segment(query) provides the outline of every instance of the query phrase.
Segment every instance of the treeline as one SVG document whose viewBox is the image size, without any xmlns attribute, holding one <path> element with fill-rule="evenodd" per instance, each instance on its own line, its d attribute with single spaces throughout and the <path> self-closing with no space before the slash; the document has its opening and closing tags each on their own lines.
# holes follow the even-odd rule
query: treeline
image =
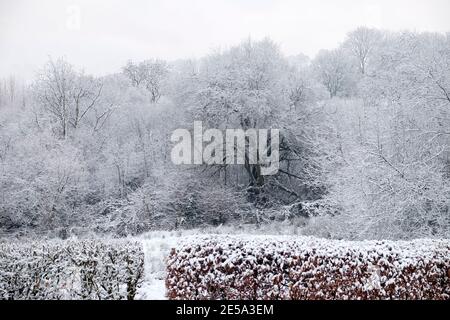
<svg viewBox="0 0 450 320">
<path fill-rule="evenodd" d="M 7 85 L 3 85 L 0 94 L 0 223 L 3 232 L 45 232 L 62 237 L 90 231 L 120 235 L 135 234 L 153 229 L 191 228 L 228 223 L 270 223 L 275 220 L 302 219 L 304 233 L 347 239 L 383 238 L 448 237 L 450 225 L 449 201 L 450 197 L 449 127 L 450 117 L 450 36 L 440 34 L 394 33 L 364 28 L 360 28 L 350 33 L 337 49 L 321 52 L 312 60 L 303 55 L 284 57 L 272 40 L 244 41 L 239 45 L 197 60 L 162 61 L 154 59 L 138 62 L 129 61 L 119 73 L 103 77 L 94 77 L 77 70 L 64 59 L 51 60 L 43 67 L 35 81 L 12 99 Z M 193 120 L 202 120 L 205 128 L 280 128 L 280 170 L 276 176 L 262 176 L 259 165 L 173 166 L 170 160 L 170 135 L 175 128 L 192 128 Z"/>
</svg>

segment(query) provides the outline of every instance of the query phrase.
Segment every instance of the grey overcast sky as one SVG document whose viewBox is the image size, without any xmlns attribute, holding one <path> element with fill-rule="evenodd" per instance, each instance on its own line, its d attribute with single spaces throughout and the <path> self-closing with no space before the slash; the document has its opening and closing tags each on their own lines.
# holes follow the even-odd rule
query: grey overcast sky
<svg viewBox="0 0 450 320">
<path fill-rule="evenodd" d="M 171 60 L 179 58 L 195 58 L 206 54 L 213 49 L 229 47 L 249 37 L 259 39 L 268 36 L 278 43 L 286 56 L 302 53 L 312 57 L 321 49 L 333 48 L 343 41 L 347 32 L 360 25 L 364 25 L 393 30 L 401 30 L 450 32 L 450 0 L 224 0 L 29 0 L 0 0 L 0 76 L 15 74 L 28 79 L 50 56 L 55 57 L 64 56 L 72 63 L 90 73 L 99 75 L 119 71 L 121 66 L 129 59 L 138 60 L 155 57 Z"/>
</svg>

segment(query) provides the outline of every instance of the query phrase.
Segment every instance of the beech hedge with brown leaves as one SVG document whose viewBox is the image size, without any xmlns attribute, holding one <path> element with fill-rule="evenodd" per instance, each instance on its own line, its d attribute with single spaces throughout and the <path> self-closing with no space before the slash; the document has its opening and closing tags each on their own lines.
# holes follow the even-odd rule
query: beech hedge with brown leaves
<svg viewBox="0 0 450 320">
<path fill-rule="evenodd" d="M 213 236 L 211 237 L 200 237 L 193 241 L 187 242 L 172 250 L 167 261 L 167 275 L 166 282 L 168 299 L 355 299 L 450 299 L 450 240 L 376 241 L 351 242 L 304 237 Z"/>
<path fill-rule="evenodd" d="M 142 281 L 144 269 L 144 254 L 140 244 L 126 241 L 104 241 L 84 240 L 82 241 L 43 241 L 22 243 L 18 242 L 0 243 L 0 299 L 14 300 L 19 299 L 100 299 L 134 299 L 136 292 Z"/>
</svg>

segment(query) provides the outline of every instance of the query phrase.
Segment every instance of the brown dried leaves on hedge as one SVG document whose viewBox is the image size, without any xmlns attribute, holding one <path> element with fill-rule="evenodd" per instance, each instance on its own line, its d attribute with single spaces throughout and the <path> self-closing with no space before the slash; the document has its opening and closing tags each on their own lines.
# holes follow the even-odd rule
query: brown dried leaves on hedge
<svg viewBox="0 0 450 320">
<path fill-rule="evenodd" d="M 192 243 L 187 243 L 171 251 L 168 260 L 166 285 L 169 299 L 450 299 L 450 240 L 416 240 L 408 242 L 376 241 L 352 242 L 336 241 L 304 237 L 274 237 L 268 238 L 258 237 L 215 236 L 211 237 L 200 237 Z"/>
</svg>

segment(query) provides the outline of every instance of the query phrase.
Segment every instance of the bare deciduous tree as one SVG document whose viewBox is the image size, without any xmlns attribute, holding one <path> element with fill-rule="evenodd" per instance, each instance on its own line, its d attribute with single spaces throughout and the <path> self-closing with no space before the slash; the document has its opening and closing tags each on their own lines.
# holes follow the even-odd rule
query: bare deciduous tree
<svg viewBox="0 0 450 320">
<path fill-rule="evenodd" d="M 367 64 L 376 46 L 381 40 L 381 36 L 380 32 L 376 30 L 364 27 L 360 27 L 355 30 L 349 33 L 345 46 L 349 48 L 354 56 L 358 62 L 358 68 L 362 75 L 366 73 Z"/>
<path fill-rule="evenodd" d="M 350 90 L 352 81 L 353 68 L 348 58 L 341 48 L 329 51 L 325 50 L 320 51 L 313 63 L 313 67 L 320 81 L 327 89 L 331 97 L 334 97 L 338 95 Z"/>
<path fill-rule="evenodd" d="M 151 94 L 151 102 L 153 103 L 158 102 L 161 96 L 162 92 L 162 85 L 164 80 L 168 74 L 168 67 L 166 62 L 162 60 L 154 59 L 156 60 L 147 60 L 136 64 L 131 61 L 130 60 L 123 69 L 123 73 L 129 78 L 133 86 L 138 87 L 144 86 L 147 91 Z"/>
<path fill-rule="evenodd" d="M 38 100 L 45 110 L 49 112 L 59 125 L 60 134 L 64 138 L 68 133 L 69 127 L 76 129 L 89 111 L 95 107 L 100 97 L 102 89 L 101 82 L 91 77 L 75 71 L 71 65 L 62 59 L 56 61 L 50 60 L 40 74 L 34 86 L 34 92 Z"/>
</svg>

